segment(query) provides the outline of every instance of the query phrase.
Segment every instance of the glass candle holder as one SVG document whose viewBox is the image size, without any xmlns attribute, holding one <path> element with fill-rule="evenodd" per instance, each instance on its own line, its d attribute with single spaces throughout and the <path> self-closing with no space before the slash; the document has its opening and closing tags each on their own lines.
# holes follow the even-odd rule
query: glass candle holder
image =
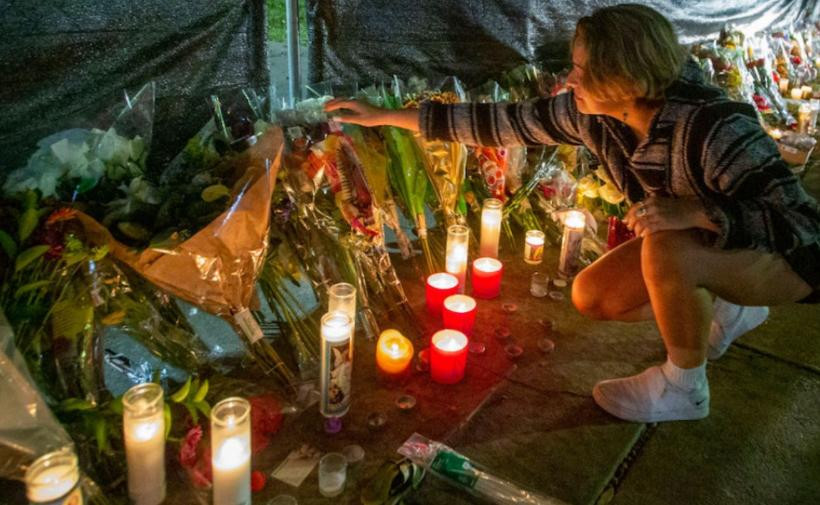
<svg viewBox="0 0 820 505">
<path fill-rule="evenodd" d="M 545 273 L 541 272 L 534 272 L 531 277 L 530 290 L 531 295 L 535 297 L 544 297 L 548 294 L 549 288 L 549 277 Z"/>
<path fill-rule="evenodd" d="M 781 94 L 781 95 L 785 96 L 788 92 L 789 88 L 789 79 L 787 78 L 782 78 L 781 76 L 779 83 L 779 90 Z"/>
<path fill-rule="evenodd" d="M 128 473 L 128 489 L 131 502 L 137 505 L 159 505 L 165 498 L 166 491 L 165 470 L 165 441 L 164 396 L 160 385 L 155 383 L 144 383 L 131 388 L 123 395 L 123 430 Z"/>
<path fill-rule="evenodd" d="M 802 99 L 803 93 L 802 89 L 797 87 L 791 89 L 790 93 L 790 97 L 795 100 L 797 100 Z"/>
<path fill-rule="evenodd" d="M 428 313 L 436 317 L 440 316 L 444 299 L 458 291 L 459 283 L 458 279 L 453 275 L 449 273 L 435 273 L 427 277 L 425 294 Z"/>
<path fill-rule="evenodd" d="M 346 414 L 349 409 L 350 403 L 353 352 L 352 341 L 352 320 L 348 315 L 342 312 L 328 312 L 321 318 L 321 360 L 320 383 L 320 413 L 326 417 L 340 417 Z"/>
<path fill-rule="evenodd" d="M 494 198 L 488 198 L 483 201 L 481 217 L 481 225 L 479 255 L 483 257 L 497 258 L 502 218 L 502 202 Z"/>
<path fill-rule="evenodd" d="M 812 97 L 813 93 L 813 89 L 811 86 L 807 85 L 803 85 L 801 88 L 801 94 L 803 99 L 809 99 Z"/>
<path fill-rule="evenodd" d="M 325 497 L 334 497 L 340 495 L 343 491 L 345 486 L 347 465 L 347 458 L 342 453 L 327 453 L 320 459 L 319 464 L 318 477 L 320 494 Z"/>
<path fill-rule="evenodd" d="M 585 216 L 582 211 L 572 210 L 567 212 L 564 221 L 564 228 L 560 253 L 558 273 L 565 278 L 571 278 L 579 271 L 579 258 L 585 226 Z"/>
<path fill-rule="evenodd" d="M 356 310 L 356 288 L 348 283 L 343 282 L 332 285 L 328 290 L 328 312 L 342 312 L 346 314 L 350 317 L 352 324 L 352 332 L 355 332 Z"/>
<path fill-rule="evenodd" d="M 26 493 L 29 503 L 39 505 L 57 505 L 83 503 L 82 491 L 79 485 L 80 479 L 80 471 L 77 457 L 74 452 L 69 449 L 64 449 L 42 455 L 30 465 L 25 474 Z"/>
<path fill-rule="evenodd" d="M 448 229 L 447 241 L 446 246 L 445 270 L 456 277 L 459 283 L 459 287 L 458 291 L 461 293 L 465 292 L 468 251 L 469 231 L 468 226 L 460 225 L 451 225 Z"/>
<path fill-rule="evenodd" d="M 398 331 L 394 329 L 388 329 L 382 332 L 377 342 L 376 359 L 378 368 L 385 374 L 389 376 L 396 376 L 404 373 L 408 368 L 413 356 L 413 346 L 411 342 Z"/>
<path fill-rule="evenodd" d="M 524 252 L 524 261 L 529 264 L 539 264 L 542 262 L 545 242 L 545 234 L 538 230 L 528 230 L 525 235 Z"/>
<path fill-rule="evenodd" d="M 468 339 L 464 334 L 456 330 L 446 329 L 435 333 L 431 339 L 430 352 L 430 369 L 432 380 L 442 384 L 453 384 L 461 381 L 465 374 L 468 346 Z"/>
<path fill-rule="evenodd" d="M 475 322 L 477 305 L 475 299 L 466 295 L 456 294 L 448 297 L 444 302 L 442 313 L 444 327 L 450 329 L 458 330 L 466 335 L 470 335 Z"/>
<path fill-rule="evenodd" d="M 500 294 L 501 282 L 503 271 L 503 264 L 495 258 L 483 257 L 477 259 L 473 262 L 472 275 L 472 293 L 474 297 L 485 299 L 491 299 L 496 297 Z"/>
<path fill-rule="evenodd" d="M 211 447 L 213 482 L 213 505 L 250 505 L 251 501 L 251 405 L 245 398 L 232 397 L 223 400 L 216 404 L 211 411 Z"/>
</svg>

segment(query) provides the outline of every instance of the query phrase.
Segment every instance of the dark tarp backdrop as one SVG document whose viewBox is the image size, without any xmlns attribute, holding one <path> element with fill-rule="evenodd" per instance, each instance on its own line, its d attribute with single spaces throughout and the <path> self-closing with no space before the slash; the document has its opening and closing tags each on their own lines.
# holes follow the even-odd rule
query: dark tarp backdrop
<svg viewBox="0 0 820 505">
<path fill-rule="evenodd" d="M 95 126 L 94 115 L 123 101 L 123 89 L 133 94 L 145 83 L 155 80 L 157 94 L 150 166 L 161 167 L 164 161 L 173 156 L 205 122 L 209 114 L 208 97 L 228 88 L 244 87 L 265 88 L 269 78 L 266 59 L 265 0 L 188 0 L 182 1 L 136 0 L 0 0 L 0 31 L 4 40 L 0 46 L 0 171 L 7 173 L 25 163 L 40 138 L 67 128 Z M 77 124 L 79 118 L 85 118 L 88 124 Z"/>
<path fill-rule="evenodd" d="M 434 78 L 449 75 L 457 75 L 470 87 L 526 62 L 539 63 L 558 69 L 567 64 L 568 43 L 578 19 L 599 7 L 624 2 L 579 0 L 424 0 L 400 2 L 385 0 L 307 0 L 310 49 L 309 82 L 349 83 L 355 81 L 364 84 L 385 80 L 394 74 L 405 78 L 411 76 Z M 715 37 L 726 22 L 755 32 L 773 26 L 784 26 L 807 17 L 817 19 L 818 9 L 816 0 L 704 0 L 694 1 L 672 0 L 638 1 L 653 7 L 668 17 L 679 30 L 684 43 Z"/>
</svg>

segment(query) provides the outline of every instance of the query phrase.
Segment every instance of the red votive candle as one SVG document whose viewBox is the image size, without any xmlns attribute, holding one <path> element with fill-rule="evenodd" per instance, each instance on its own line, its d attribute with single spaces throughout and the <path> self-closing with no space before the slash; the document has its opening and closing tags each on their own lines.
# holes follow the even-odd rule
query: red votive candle
<svg viewBox="0 0 820 505">
<path fill-rule="evenodd" d="M 489 299 L 497 297 L 500 292 L 501 282 L 503 267 L 502 263 L 497 259 L 488 257 L 483 257 L 475 260 L 472 267 L 472 293 L 474 297 L 485 299 Z"/>
<path fill-rule="evenodd" d="M 442 304 L 447 297 L 458 292 L 458 281 L 457 277 L 449 273 L 436 273 L 428 276 L 426 283 L 426 304 L 429 313 L 434 316 L 440 316 L 442 309 Z"/>
<path fill-rule="evenodd" d="M 453 384 L 461 381 L 464 375 L 467 361 L 468 339 L 464 334 L 456 330 L 446 329 L 437 332 L 433 335 L 430 347 L 430 368 L 432 380 L 441 384 Z"/>
<path fill-rule="evenodd" d="M 442 309 L 442 315 L 444 328 L 458 330 L 466 335 L 470 335 L 475 321 L 476 313 L 476 302 L 472 297 L 465 295 L 455 294 L 447 297 L 444 301 Z"/>
</svg>

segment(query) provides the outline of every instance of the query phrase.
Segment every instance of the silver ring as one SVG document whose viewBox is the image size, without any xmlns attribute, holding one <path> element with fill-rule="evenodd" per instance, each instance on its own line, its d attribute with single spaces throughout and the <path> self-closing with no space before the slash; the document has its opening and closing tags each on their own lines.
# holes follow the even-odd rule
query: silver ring
<svg viewBox="0 0 820 505">
<path fill-rule="evenodd" d="M 638 206 L 638 209 L 636 213 L 637 217 L 643 217 L 647 214 L 647 210 L 645 204 L 641 202 Z"/>
</svg>

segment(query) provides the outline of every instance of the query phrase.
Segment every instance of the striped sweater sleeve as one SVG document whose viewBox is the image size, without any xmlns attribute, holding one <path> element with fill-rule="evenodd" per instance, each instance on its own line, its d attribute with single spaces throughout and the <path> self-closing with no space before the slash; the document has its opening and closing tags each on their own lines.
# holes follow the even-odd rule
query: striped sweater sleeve
<svg viewBox="0 0 820 505">
<path fill-rule="evenodd" d="M 580 114 L 577 110 L 571 93 L 564 93 L 555 97 L 534 99 L 515 103 L 468 103 L 447 105 L 428 101 L 421 104 L 419 122 L 422 134 L 428 139 L 455 141 L 469 145 L 479 145 L 491 147 L 510 146 L 531 146 L 562 143 L 580 145 L 582 141 L 578 126 Z"/>
<path fill-rule="evenodd" d="M 698 153 L 689 151 L 691 156 L 699 154 L 704 184 L 710 189 L 711 197 L 705 199 L 708 215 L 720 228 L 720 234 L 716 245 L 725 248 L 748 248 L 783 253 L 788 253 L 798 247 L 815 242 L 820 234 L 820 208 L 815 200 L 807 194 L 780 156 L 775 143 L 761 128 L 755 115 L 743 109 L 732 109 L 737 103 L 728 102 L 708 108 L 701 113 L 697 123 L 703 125 L 704 137 Z M 697 151 L 698 146 L 689 145 L 689 149 Z"/>
</svg>

